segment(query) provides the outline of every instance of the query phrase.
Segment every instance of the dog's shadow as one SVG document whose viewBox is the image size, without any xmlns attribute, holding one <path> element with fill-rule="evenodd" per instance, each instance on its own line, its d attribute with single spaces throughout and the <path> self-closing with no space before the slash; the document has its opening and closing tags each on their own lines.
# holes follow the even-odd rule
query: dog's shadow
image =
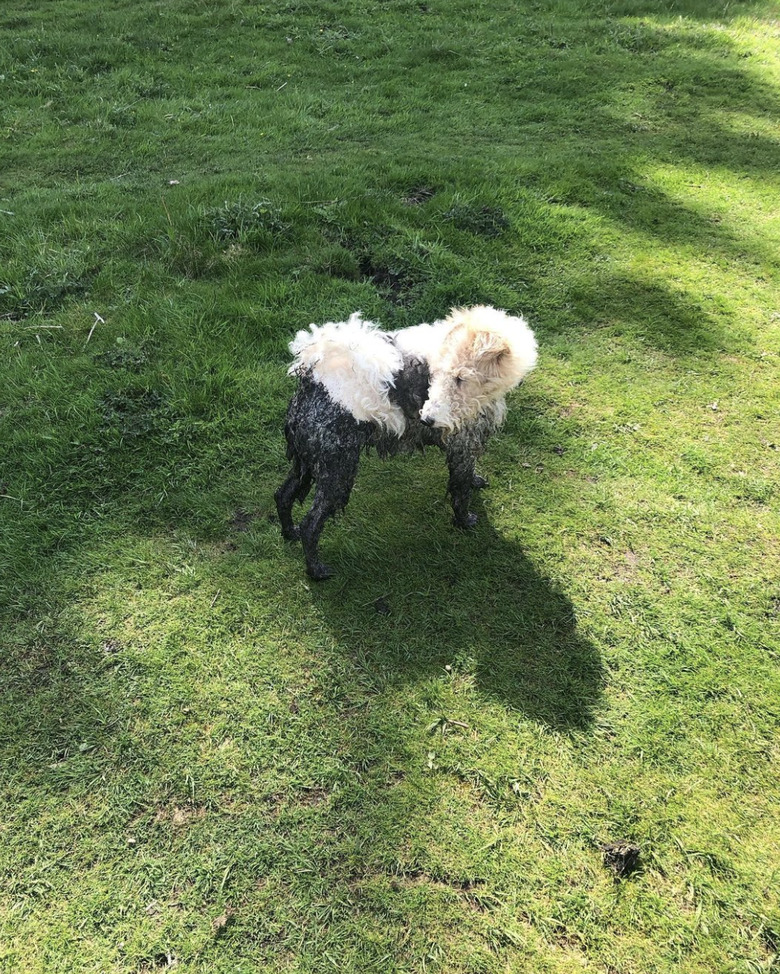
<svg viewBox="0 0 780 974">
<path fill-rule="evenodd" d="M 471 505 L 480 517 L 476 529 L 465 532 L 449 526 L 448 508 L 443 500 L 412 493 L 405 504 L 402 517 L 383 518 L 382 501 L 369 485 L 363 497 L 351 504 L 345 517 L 329 526 L 323 550 L 337 572 L 337 578 L 312 586 L 312 597 L 337 642 L 363 666 L 386 674 L 389 679 L 416 679 L 432 672 L 470 671 L 479 691 L 526 715 L 558 729 L 585 730 L 589 726 L 601 692 L 603 667 L 596 648 L 579 633 L 574 607 L 561 588 L 537 570 L 520 543 L 496 532 L 479 498 Z"/>
</svg>

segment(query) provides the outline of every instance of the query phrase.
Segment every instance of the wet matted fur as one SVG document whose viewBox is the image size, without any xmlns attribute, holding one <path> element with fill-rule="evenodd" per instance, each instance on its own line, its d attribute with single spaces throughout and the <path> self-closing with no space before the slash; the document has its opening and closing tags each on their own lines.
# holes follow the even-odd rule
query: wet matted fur
<svg viewBox="0 0 780 974">
<path fill-rule="evenodd" d="M 333 572 L 319 560 L 318 542 L 326 520 L 345 508 L 357 475 L 361 451 L 373 446 L 383 458 L 431 445 L 443 450 L 449 471 L 448 487 L 456 526 L 471 528 L 478 518 L 468 510 L 472 490 L 486 485 L 474 468 L 491 434 L 502 424 L 506 412 L 505 395 L 523 380 L 536 363 L 537 349 L 534 334 L 523 319 L 486 305 L 455 310 L 444 320 L 387 333 L 355 313 L 345 322 L 314 325 L 298 333 L 290 346 L 294 359 L 289 371 L 300 380 L 289 406 L 285 431 L 292 470 L 275 495 L 283 536 L 302 542 L 308 574 L 315 580 L 327 579 Z M 313 505 L 297 527 L 292 520 L 293 503 L 304 501 L 314 483 Z"/>
</svg>

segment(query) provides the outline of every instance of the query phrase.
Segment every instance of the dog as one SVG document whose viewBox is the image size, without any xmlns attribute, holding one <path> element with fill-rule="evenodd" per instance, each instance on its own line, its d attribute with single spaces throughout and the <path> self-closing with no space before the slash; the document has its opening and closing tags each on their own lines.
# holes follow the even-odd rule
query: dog
<svg viewBox="0 0 780 974">
<path fill-rule="evenodd" d="M 356 312 L 345 322 L 314 325 L 298 332 L 289 347 L 294 358 L 288 373 L 298 378 L 298 388 L 289 404 L 285 428 L 290 474 L 274 495 L 283 537 L 302 542 L 308 576 L 317 581 L 329 578 L 334 572 L 320 561 L 318 545 L 325 522 L 346 507 L 357 475 L 361 452 L 373 446 L 382 458 L 431 445 L 443 450 L 449 471 L 448 490 L 457 527 L 471 528 L 478 517 L 468 510 L 472 491 L 488 484 L 474 469 L 492 433 L 502 425 L 506 411 L 505 396 L 534 368 L 537 358 L 537 340 L 524 319 L 487 305 L 453 310 L 446 319 L 386 333 Z M 315 483 L 313 505 L 297 527 L 292 520 L 293 503 L 303 502 Z"/>
</svg>

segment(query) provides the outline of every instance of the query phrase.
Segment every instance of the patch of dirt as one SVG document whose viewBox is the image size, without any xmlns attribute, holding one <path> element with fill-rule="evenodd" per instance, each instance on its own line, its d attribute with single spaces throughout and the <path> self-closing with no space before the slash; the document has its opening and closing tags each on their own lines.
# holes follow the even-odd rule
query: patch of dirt
<svg viewBox="0 0 780 974">
<path fill-rule="evenodd" d="M 178 959 L 173 955 L 165 952 L 161 952 L 146 960 L 142 961 L 138 969 L 141 972 L 145 972 L 171 970 L 178 966 Z"/>
<path fill-rule="evenodd" d="M 240 532 L 247 532 L 250 528 L 252 524 L 257 518 L 258 515 L 251 513 L 239 508 L 234 513 L 229 520 L 229 525 L 231 529 Z"/>
<path fill-rule="evenodd" d="M 221 936 L 232 922 L 234 916 L 234 912 L 232 908 L 228 907 L 223 914 L 213 920 L 211 925 L 213 937 L 216 939 Z"/>
<path fill-rule="evenodd" d="M 311 807 L 315 807 L 326 801 L 329 795 L 328 791 L 325 788 L 317 786 L 303 788 L 298 800 L 301 805 Z"/>
<path fill-rule="evenodd" d="M 581 480 L 588 483 L 595 484 L 599 482 L 599 478 L 595 475 L 585 474 L 578 470 L 571 468 L 564 471 L 564 475 L 569 478 L 574 479 Z"/>
<path fill-rule="evenodd" d="M 211 545 L 209 549 L 214 556 L 219 556 L 239 550 L 239 545 L 233 541 L 225 541 Z"/>
<path fill-rule="evenodd" d="M 411 868 L 394 875 L 391 880 L 391 887 L 399 889 L 403 886 L 411 886 L 423 884 L 454 889 L 464 893 L 468 893 L 485 885 L 485 880 L 478 877 L 458 878 L 447 875 L 436 876 L 418 868 Z"/>
<path fill-rule="evenodd" d="M 569 418 L 582 408 L 582 404 L 576 401 L 572 401 L 560 408 L 559 413 L 562 418 Z"/>
<path fill-rule="evenodd" d="M 374 608 L 377 614 L 383 615 L 385 616 L 390 615 L 392 610 L 390 605 L 384 597 L 379 597 L 374 603 Z"/>
<path fill-rule="evenodd" d="M 206 815 L 206 809 L 202 806 L 174 806 L 172 807 L 160 808 L 155 815 L 154 822 L 158 824 L 165 823 L 169 823 L 176 828 L 181 828 L 195 821 L 203 819 Z"/>
<path fill-rule="evenodd" d="M 369 255 L 364 255 L 358 262 L 359 271 L 363 278 L 372 282 L 377 289 L 383 292 L 390 301 L 396 304 L 401 304 L 406 298 L 414 283 L 402 270 L 381 264 L 376 264 Z"/>
<path fill-rule="evenodd" d="M 607 868 L 611 869 L 617 879 L 626 878 L 639 868 L 640 849 L 638 845 L 622 840 L 604 843 L 600 845 L 602 851 L 604 864 Z"/>
</svg>

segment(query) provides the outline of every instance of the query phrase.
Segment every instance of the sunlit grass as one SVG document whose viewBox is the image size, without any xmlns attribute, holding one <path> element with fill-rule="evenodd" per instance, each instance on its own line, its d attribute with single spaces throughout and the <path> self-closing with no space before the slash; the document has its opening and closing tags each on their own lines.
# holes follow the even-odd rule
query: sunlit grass
<svg viewBox="0 0 780 974">
<path fill-rule="evenodd" d="M 273 4 L 176 2 L 117 6 L 62 0 L 54 7 L 13 0 L 0 10 L 0 346 L 0 736 L 4 777 L 0 795 L 0 968 L 15 971 L 369 972 L 761 972 L 776 966 L 780 931 L 777 758 L 780 639 L 778 439 L 780 342 L 777 16 L 767 3 L 467 3 Z M 511 399 L 508 422 L 482 461 L 491 485 L 476 501 L 481 523 L 468 537 L 452 529 L 440 456 L 364 461 L 348 512 L 323 535 L 323 555 L 339 574 L 324 587 L 307 580 L 299 548 L 280 539 L 272 494 L 285 475 L 286 343 L 299 327 L 361 311 L 393 328 L 479 301 L 527 314 L 540 338 L 540 368 Z M 639 845 L 639 870 L 617 880 L 600 846 L 620 839 Z"/>
</svg>

